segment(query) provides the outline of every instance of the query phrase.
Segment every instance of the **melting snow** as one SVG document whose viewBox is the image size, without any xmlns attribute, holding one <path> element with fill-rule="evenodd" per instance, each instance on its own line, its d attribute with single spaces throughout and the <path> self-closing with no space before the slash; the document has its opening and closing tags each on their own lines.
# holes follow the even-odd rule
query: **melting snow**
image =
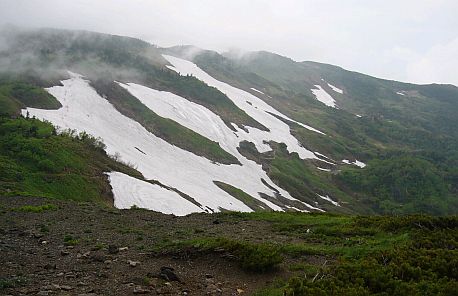
<svg viewBox="0 0 458 296">
<path fill-rule="evenodd" d="M 335 101 L 332 96 L 327 93 L 320 85 L 316 85 L 314 86 L 318 89 L 311 89 L 312 93 L 315 95 L 316 99 L 328 106 L 330 107 L 337 108 L 336 102 Z"/>
<path fill-rule="evenodd" d="M 327 83 L 330 88 L 334 91 L 338 93 L 343 94 L 343 90 L 338 88 L 334 86 L 329 83 Z"/>
<path fill-rule="evenodd" d="M 340 204 L 337 202 L 331 199 L 328 195 L 324 196 L 323 196 L 319 194 L 317 194 L 318 196 L 324 200 L 325 200 L 331 203 L 336 206 L 339 206 L 340 208 Z"/>
<path fill-rule="evenodd" d="M 263 92 L 254 88 L 250 88 L 250 89 L 259 93 L 264 94 Z"/>
<path fill-rule="evenodd" d="M 121 114 L 106 100 L 99 96 L 95 90 L 79 75 L 70 72 L 72 78 L 62 81 L 63 86 L 54 86 L 46 90 L 57 98 L 64 107 L 57 110 L 46 110 L 31 108 L 23 109 L 24 114 L 28 111 L 31 115 L 43 120 L 47 120 L 64 129 L 75 129 L 79 131 L 85 131 L 93 136 L 102 138 L 107 147 L 107 153 L 112 154 L 119 153 L 122 159 L 137 166 L 137 168 L 147 179 L 160 181 L 164 185 L 169 186 L 189 195 L 202 205 L 202 209 L 191 206 L 187 200 L 182 199 L 183 206 L 176 208 L 177 195 L 161 192 L 157 201 L 154 195 L 147 197 L 146 192 L 156 193 L 159 189 L 146 182 L 140 182 L 135 186 L 130 186 L 130 190 L 119 188 L 127 183 L 126 178 L 115 174 L 110 176 L 113 181 L 114 193 L 118 195 L 118 204 L 122 203 L 119 199 L 127 198 L 126 205 L 139 201 L 144 208 L 180 215 L 192 210 L 199 211 L 209 208 L 217 212 L 222 208 L 229 210 L 242 211 L 252 211 L 244 203 L 228 194 L 213 183 L 214 180 L 224 182 L 241 189 L 252 196 L 258 199 L 274 210 L 281 210 L 281 208 L 259 196 L 259 192 L 274 196 L 274 191 L 261 183 L 261 178 L 265 180 L 283 196 L 289 199 L 293 199 L 287 192 L 274 184 L 260 166 L 253 162 L 244 159 L 243 165 L 224 165 L 216 164 L 207 159 L 181 149 L 153 135 L 137 122 Z M 314 157 L 312 153 L 299 146 L 287 137 L 291 150 L 299 150 L 303 156 Z M 279 132 L 270 137 L 283 143 L 283 138 Z M 196 107 L 195 111 L 206 113 Z M 258 133 L 252 128 L 253 134 L 266 134 Z M 227 145 L 227 149 L 232 147 Z"/>
<path fill-rule="evenodd" d="M 317 168 L 317 169 L 322 171 L 331 172 L 331 169 L 324 168 L 318 167 Z"/>
<path fill-rule="evenodd" d="M 345 159 L 341 161 L 346 164 L 350 164 L 355 165 L 361 168 L 363 168 L 367 165 L 366 164 L 360 161 L 356 160 L 353 162 L 348 161 L 350 160 Z"/>
<path fill-rule="evenodd" d="M 178 193 L 166 189 L 157 185 L 146 182 L 132 177 L 119 172 L 106 173 L 109 177 L 110 183 L 113 188 L 114 200 L 115 207 L 121 209 L 128 209 L 134 205 L 142 208 L 146 208 L 167 214 L 174 214 L 179 216 L 183 216 L 195 212 L 203 212 L 203 210 L 196 205 L 187 200 L 182 198 Z M 154 197 L 154 203 L 150 202 L 152 197 Z"/>
<path fill-rule="evenodd" d="M 288 125 L 273 115 L 277 116 L 298 124 L 305 128 L 321 134 L 325 134 L 314 128 L 294 120 L 281 113 L 257 97 L 247 92 L 215 79 L 202 70 L 193 63 L 176 57 L 164 55 L 164 57 L 174 66 L 169 68 L 183 75 L 190 74 L 206 83 L 207 84 L 216 88 L 225 94 L 233 101 L 236 106 L 243 110 L 250 116 L 269 129 L 271 131 L 262 131 L 256 128 L 247 126 L 248 134 L 240 128 L 237 129 L 237 134 L 243 139 L 249 138 L 255 144 L 258 151 L 263 152 L 270 151 L 271 147 L 263 142 L 268 141 L 282 142 L 286 144 L 289 152 L 297 152 L 302 159 L 310 158 L 317 159 L 315 154 L 301 146 L 297 139 L 292 136 Z M 252 104 L 246 104 L 247 100 Z"/>
</svg>

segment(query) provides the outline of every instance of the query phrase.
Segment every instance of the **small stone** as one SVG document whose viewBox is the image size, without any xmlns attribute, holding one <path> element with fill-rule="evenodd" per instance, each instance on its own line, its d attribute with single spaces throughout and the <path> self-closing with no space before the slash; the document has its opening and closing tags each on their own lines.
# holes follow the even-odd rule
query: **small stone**
<svg viewBox="0 0 458 296">
<path fill-rule="evenodd" d="M 68 285 L 62 285 L 61 284 L 60 289 L 65 291 L 69 291 L 73 289 L 74 288 Z"/>
<path fill-rule="evenodd" d="M 120 247 L 119 250 L 121 252 L 126 251 L 130 248 L 126 247 Z"/>
<path fill-rule="evenodd" d="M 48 242 L 44 240 L 45 241 L 40 242 L 44 245 L 48 243 Z"/>
<path fill-rule="evenodd" d="M 137 261 L 128 260 L 128 262 L 127 260 L 128 264 L 132 267 L 135 267 L 139 264 L 141 263 Z"/>
<path fill-rule="evenodd" d="M 70 254 L 70 252 L 65 250 L 61 250 L 61 252 L 60 252 L 62 256 L 66 256 Z"/>
<path fill-rule="evenodd" d="M 239 288 L 236 290 L 238 294 L 240 294 L 244 293 L 244 290 Z"/>
<path fill-rule="evenodd" d="M 161 269 L 159 275 L 162 278 L 167 281 L 180 281 L 180 280 L 176 274 L 174 273 L 174 269 L 170 267 L 161 267 Z"/>
<path fill-rule="evenodd" d="M 133 291 L 134 294 L 147 294 L 151 292 L 150 290 L 146 289 L 144 289 L 140 286 L 136 286 Z"/>
<path fill-rule="evenodd" d="M 50 291 L 40 291 L 35 295 L 45 296 L 50 295 Z"/>
<path fill-rule="evenodd" d="M 64 273 L 62 272 L 56 274 L 57 277 L 60 277 L 64 276 Z"/>
</svg>

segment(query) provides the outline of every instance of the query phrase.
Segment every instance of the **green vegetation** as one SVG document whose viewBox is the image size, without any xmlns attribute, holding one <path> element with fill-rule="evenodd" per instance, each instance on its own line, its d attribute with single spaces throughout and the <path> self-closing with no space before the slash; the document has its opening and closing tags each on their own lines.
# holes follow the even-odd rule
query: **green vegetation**
<svg viewBox="0 0 458 296">
<path fill-rule="evenodd" d="M 230 258 L 239 263 L 241 268 L 250 271 L 259 272 L 263 272 L 271 270 L 277 265 L 282 262 L 283 259 L 279 252 L 279 248 L 273 245 L 261 243 L 259 244 L 225 238 L 200 238 L 202 239 L 197 239 L 172 243 L 161 246 L 157 251 L 160 251 L 170 253 L 180 253 L 184 252 L 195 253 L 226 253 L 225 257 Z"/>
<path fill-rule="evenodd" d="M 377 212 L 388 214 L 411 213 L 428 213 L 437 215 L 447 213 L 456 213 L 458 210 L 458 200 L 449 193 L 448 186 L 440 172 L 432 162 L 409 156 L 399 156 L 381 160 L 372 160 L 367 167 L 363 169 L 358 169 L 346 168 L 339 177 L 355 191 L 364 193 L 370 196 L 374 196 L 375 200 L 371 200 L 374 208 Z"/>
<path fill-rule="evenodd" d="M 262 202 L 256 199 L 242 190 L 240 189 L 220 181 L 214 181 L 215 184 L 222 189 L 232 196 L 243 202 L 246 205 L 255 211 L 264 211 L 270 209 L 269 207 Z"/>
<path fill-rule="evenodd" d="M 401 217 L 377 216 L 368 217 L 360 216 L 354 217 L 323 214 L 277 213 L 234 213 L 229 215 L 248 220 L 253 219 L 273 222 L 273 230 L 303 241 L 295 244 L 284 244 L 281 251 L 287 256 L 323 255 L 322 263 L 311 264 L 298 262 L 290 266 L 290 270 L 298 272 L 287 282 L 280 282 L 256 295 L 383 295 L 452 295 L 458 288 L 458 274 L 456 268 L 458 264 L 457 242 L 458 238 L 458 217 L 405 216 Z M 302 246 L 302 250 L 309 248 L 314 252 L 290 252 L 294 245 Z"/>
<path fill-rule="evenodd" d="M 68 235 L 68 234 L 64 236 L 63 240 L 65 245 L 70 246 L 74 246 L 78 244 L 79 242 L 79 240 L 70 235 Z"/>
<path fill-rule="evenodd" d="M 92 86 L 103 96 L 107 98 L 121 113 L 133 119 L 143 125 L 149 131 L 158 137 L 163 139 L 171 144 L 192 152 L 197 155 L 203 156 L 213 161 L 226 164 L 239 164 L 238 159 L 221 148 L 218 143 L 212 141 L 170 119 L 164 118 L 159 116 L 144 105 L 139 100 L 133 96 L 126 90 L 114 82 L 107 82 L 103 80 L 92 81 Z"/>
<path fill-rule="evenodd" d="M 0 116 L 9 115 L 18 115 L 23 108 L 30 107 L 52 109 L 57 109 L 62 106 L 54 97 L 41 88 L 17 79 L 5 76 L 0 76 Z"/>
<path fill-rule="evenodd" d="M 271 177 L 281 186 L 291 192 L 296 197 L 313 201 L 314 192 L 327 192 L 338 198 L 352 203 L 351 207 L 361 213 L 423 213 L 438 214 L 457 213 L 458 175 L 458 128 L 458 88 L 450 85 L 416 85 L 384 80 L 345 70 L 335 66 L 311 62 L 298 63 L 288 58 L 266 52 L 249 53 L 242 57 L 201 50 L 192 60 L 211 75 L 247 91 L 252 87 L 262 90 L 266 95 L 255 94 L 280 111 L 294 119 L 318 128 L 328 134 L 324 136 L 307 130 L 293 123 L 289 123 L 293 134 L 307 149 L 325 154 L 338 162 L 343 159 L 358 159 L 370 165 L 360 172 L 356 169 L 343 168 L 346 176 L 334 179 L 327 174 L 315 174 L 314 168 L 283 154 L 272 161 L 262 161 Z M 410 164 L 402 161 L 403 165 L 417 164 L 415 170 L 420 169 L 419 164 L 429 172 L 428 176 L 420 174 L 419 179 L 433 178 L 420 186 L 421 190 L 409 190 L 407 200 L 390 194 L 401 188 L 393 183 L 389 185 L 361 185 L 369 179 L 375 180 L 375 174 L 379 180 L 390 179 L 390 175 L 402 176 L 408 169 L 412 175 L 413 170 L 392 165 L 396 159 L 402 159 L 407 155 L 411 158 Z M 320 85 L 336 99 L 340 109 L 329 108 L 316 100 L 310 90 L 316 83 Z M 168 50 L 178 55 L 187 53 L 187 47 L 176 47 Z M 322 79 L 344 90 L 343 94 L 335 93 Z M 241 146 L 247 156 L 252 158 L 256 153 Z M 357 176 L 358 181 L 349 176 L 348 170 Z M 254 157 L 257 162 L 264 157 Z M 380 186 L 392 187 L 381 190 Z M 399 90 L 405 95 L 398 95 Z M 355 114 L 363 115 L 360 119 Z"/>
<path fill-rule="evenodd" d="M 103 173 L 109 171 L 120 171 L 138 177 L 142 177 L 139 173 L 132 169 L 109 158 L 104 150 L 104 143 L 84 133 L 79 134 L 69 131 L 57 135 L 55 129 L 51 124 L 37 120 L 21 118 L 15 119 L 0 117 L 0 195 L 6 195 L 13 196 L 17 195 L 38 196 L 86 201 L 97 201 L 112 204 L 111 197 L 111 190 L 107 178 Z"/>
<path fill-rule="evenodd" d="M 52 204 L 45 204 L 47 205 L 35 206 L 28 205 L 17 208 L 13 208 L 12 211 L 19 212 L 28 212 L 39 213 L 45 211 L 52 210 L 56 210 L 58 207 Z M 44 229 L 46 228 L 42 228 L 40 229 Z M 44 232 L 46 231 L 41 231 Z"/>
</svg>

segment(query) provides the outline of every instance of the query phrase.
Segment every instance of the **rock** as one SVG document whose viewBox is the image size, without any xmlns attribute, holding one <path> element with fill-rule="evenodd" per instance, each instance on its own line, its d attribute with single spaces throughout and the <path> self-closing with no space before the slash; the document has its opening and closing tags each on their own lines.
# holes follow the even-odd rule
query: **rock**
<svg viewBox="0 0 458 296">
<path fill-rule="evenodd" d="M 213 278 L 213 275 L 209 274 L 206 274 L 205 276 L 207 279 L 212 278 Z"/>
<path fill-rule="evenodd" d="M 146 294 L 151 293 L 151 291 L 147 289 L 144 289 L 140 286 L 136 286 L 133 291 L 134 294 Z"/>
<path fill-rule="evenodd" d="M 130 248 L 126 247 L 120 247 L 119 250 L 121 252 L 126 251 Z"/>
<path fill-rule="evenodd" d="M 180 280 L 176 274 L 174 273 L 174 269 L 170 267 L 161 267 L 161 272 L 160 270 L 159 276 L 165 280 L 170 281 L 176 281 L 180 282 Z"/>
<path fill-rule="evenodd" d="M 62 290 L 69 291 L 73 289 L 71 286 L 65 285 L 61 285 L 60 288 Z"/>
<path fill-rule="evenodd" d="M 109 245 L 108 248 L 108 253 L 111 254 L 115 254 L 119 253 L 120 250 L 119 249 L 116 245 Z"/>
<path fill-rule="evenodd" d="M 213 224 L 217 225 L 215 224 L 220 224 L 221 223 L 220 220 L 217 219 L 213 221 Z"/>
<path fill-rule="evenodd" d="M 139 264 L 141 263 L 137 261 L 128 260 L 127 262 L 131 267 L 135 267 Z"/>
<path fill-rule="evenodd" d="M 49 263 L 45 265 L 44 268 L 44 269 L 49 270 L 56 269 L 56 264 L 51 264 Z"/>
<path fill-rule="evenodd" d="M 238 294 L 240 294 L 244 293 L 244 290 L 239 288 L 236 290 Z"/>
<path fill-rule="evenodd" d="M 45 296 L 50 295 L 50 293 L 53 291 L 40 291 L 35 295 Z"/>
<path fill-rule="evenodd" d="M 64 273 L 62 272 L 56 274 L 57 277 L 60 277 L 64 276 Z"/>
<path fill-rule="evenodd" d="M 60 252 L 62 256 L 66 256 L 70 254 L 70 252 L 66 250 L 61 250 L 61 252 Z"/>
<path fill-rule="evenodd" d="M 43 245 L 48 243 L 48 242 L 44 240 L 40 242 L 43 244 Z"/>
</svg>

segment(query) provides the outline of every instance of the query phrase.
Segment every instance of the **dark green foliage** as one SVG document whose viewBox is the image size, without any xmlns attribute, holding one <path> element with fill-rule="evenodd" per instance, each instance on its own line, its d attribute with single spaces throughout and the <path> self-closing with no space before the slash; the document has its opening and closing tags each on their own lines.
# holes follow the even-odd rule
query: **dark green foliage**
<svg viewBox="0 0 458 296">
<path fill-rule="evenodd" d="M 230 256 L 225 256 L 233 259 L 238 262 L 243 269 L 256 272 L 263 272 L 271 270 L 283 261 L 283 257 L 280 255 L 279 248 L 269 244 L 261 243 L 254 243 L 224 238 L 203 238 L 186 241 L 183 241 L 165 245 L 161 247 L 161 250 L 169 253 L 178 252 L 176 253 L 185 252 L 214 253 L 212 252 L 230 254 Z"/>
<path fill-rule="evenodd" d="M 292 277 L 287 283 L 279 284 L 258 293 L 255 295 L 292 295 L 296 296 L 307 295 L 454 295 L 458 288 L 458 253 L 457 249 L 458 237 L 458 217 L 404 216 L 399 217 L 381 216 L 348 217 L 317 214 L 312 215 L 269 213 L 256 213 L 254 214 L 242 214 L 248 219 L 261 219 L 274 222 L 292 230 L 286 233 L 296 238 L 300 237 L 300 225 L 313 229 L 306 245 L 320 242 L 319 252 L 308 254 L 328 255 L 328 260 L 318 265 L 296 264 L 290 269 L 301 271 L 298 276 Z M 351 242 L 354 238 L 359 237 L 359 242 L 351 247 L 357 252 L 349 253 L 340 247 L 339 237 Z M 404 238 L 402 242 L 394 240 L 388 243 L 385 241 L 387 236 L 395 237 L 400 235 Z M 331 260 L 330 254 L 337 256 L 337 260 Z M 376 245 L 370 242 L 370 237 L 376 240 Z M 365 251 L 362 245 L 372 246 Z M 335 236 L 338 240 L 331 240 L 331 236 Z"/>
<path fill-rule="evenodd" d="M 57 109 L 61 107 L 60 103 L 51 95 L 41 88 L 32 84 L 27 83 L 20 80 L 21 78 L 8 77 L 0 75 L 0 115 L 18 115 L 21 109 L 28 107 L 52 109 Z"/>
<path fill-rule="evenodd" d="M 8 119 L 0 116 L 0 195 L 29 195 L 81 200 L 106 201 L 112 203 L 109 199 L 111 192 L 105 172 L 114 170 L 124 172 L 141 178 L 138 172 L 109 158 L 104 150 L 104 144 L 98 139 L 92 137 L 85 133 L 77 134 L 71 131 L 58 135 L 51 124 L 37 120 L 20 118 L 16 119 Z"/>
<path fill-rule="evenodd" d="M 433 214 L 456 213 L 457 209 L 456 199 L 449 196 L 449 192 L 448 187 L 443 177 L 431 162 L 424 160 L 408 156 L 400 156 L 382 160 L 372 160 L 367 167 L 363 169 L 345 169 L 339 177 L 355 191 L 364 192 L 372 196 L 376 197 L 374 207 L 377 212 L 386 213 L 428 213 Z"/>
</svg>

